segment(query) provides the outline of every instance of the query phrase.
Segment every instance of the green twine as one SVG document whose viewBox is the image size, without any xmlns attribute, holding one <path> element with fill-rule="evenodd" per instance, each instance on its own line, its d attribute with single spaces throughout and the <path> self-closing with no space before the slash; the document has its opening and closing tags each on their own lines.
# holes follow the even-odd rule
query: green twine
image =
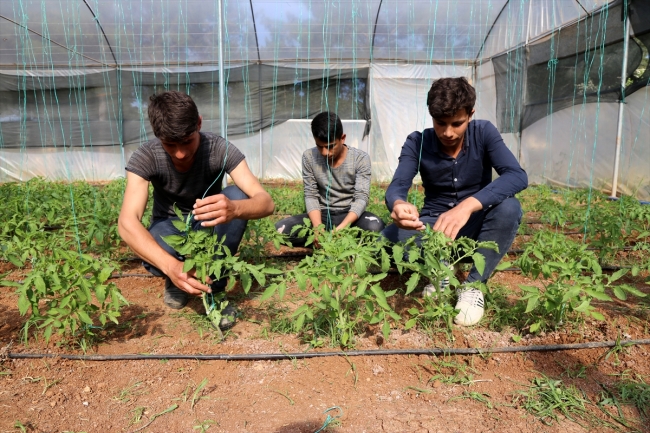
<svg viewBox="0 0 650 433">
<path fill-rule="evenodd" d="M 341 408 L 337 406 L 335 406 L 325 410 L 325 411 L 322 413 L 327 414 L 326 420 L 324 422 L 323 426 L 314 432 L 314 433 L 318 433 L 323 431 L 327 428 L 329 424 L 336 420 L 341 418 L 343 414 L 343 412 Z M 333 417 L 329 414 L 327 413 L 336 409 L 340 412 L 339 413 Z"/>
</svg>

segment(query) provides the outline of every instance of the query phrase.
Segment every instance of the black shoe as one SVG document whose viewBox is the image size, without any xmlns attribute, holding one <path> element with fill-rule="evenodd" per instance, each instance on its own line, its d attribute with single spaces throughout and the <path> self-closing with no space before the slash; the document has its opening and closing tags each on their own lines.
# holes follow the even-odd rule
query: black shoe
<svg viewBox="0 0 650 433">
<path fill-rule="evenodd" d="M 164 297 L 164 304 L 170 308 L 175 309 L 181 309 L 186 306 L 190 299 L 190 295 L 186 292 L 174 286 L 169 278 L 166 278 L 165 284 Z"/>
</svg>

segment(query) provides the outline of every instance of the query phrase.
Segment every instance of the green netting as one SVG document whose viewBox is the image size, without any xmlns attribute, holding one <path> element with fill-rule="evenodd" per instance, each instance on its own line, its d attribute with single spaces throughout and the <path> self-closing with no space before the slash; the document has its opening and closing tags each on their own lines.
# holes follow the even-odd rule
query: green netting
<svg viewBox="0 0 650 433">
<path fill-rule="evenodd" d="M 190 93 L 197 102 L 207 130 L 222 131 L 244 151 L 255 174 L 268 178 L 299 179 L 299 156 L 311 143 L 307 120 L 322 110 L 336 111 L 344 120 L 350 143 L 371 153 L 374 180 L 389 180 L 397 164 L 396 157 L 407 133 L 431 126 L 424 102 L 430 81 L 440 76 L 466 75 L 478 89 L 477 116 L 497 123 L 507 143 L 535 181 L 606 189 L 611 182 L 624 42 L 629 46 L 620 167 L 622 191 L 650 199 L 647 101 L 650 1 L 625 1 L 443 0 L 347 0 L 329 1 L 225 0 L 221 2 L 132 0 L 16 0 L 0 2 L 0 181 L 33 178 L 106 180 L 124 176 L 124 165 L 133 150 L 152 135 L 146 115 L 147 96 L 162 89 L 177 89 Z M 224 113 L 220 113 L 219 68 L 224 67 Z M 220 66 L 218 28 L 223 27 L 224 63 Z M 632 30 L 629 40 L 623 41 L 624 20 L 629 14 Z M 218 20 L 220 3 L 223 8 L 223 23 Z"/>
</svg>

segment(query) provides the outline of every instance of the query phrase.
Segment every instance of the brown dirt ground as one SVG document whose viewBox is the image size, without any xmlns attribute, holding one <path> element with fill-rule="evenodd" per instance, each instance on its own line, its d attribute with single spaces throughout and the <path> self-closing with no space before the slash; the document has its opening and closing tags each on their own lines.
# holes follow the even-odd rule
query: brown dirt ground
<svg viewBox="0 0 650 433">
<path fill-rule="evenodd" d="M 20 431 L 17 422 L 28 432 L 200 432 L 202 424 L 210 432 L 315 432 L 325 423 L 325 410 L 338 405 L 341 417 L 325 431 L 336 432 L 557 432 L 612 431 L 607 427 L 585 427 L 564 418 L 548 427 L 515 402 L 514 395 L 541 374 L 578 386 L 593 403 L 599 400 L 602 385 L 611 388 L 624 372 L 650 376 L 650 346 L 629 347 L 617 356 L 604 357 L 608 349 L 445 357 L 427 356 L 338 356 L 302 360 L 237 362 L 184 360 L 104 361 L 74 361 L 58 359 L 3 360 L 0 366 L 0 432 Z M 200 299 L 193 300 L 181 315 L 162 304 L 163 279 L 144 277 L 122 277 L 114 280 L 131 304 L 123 310 L 120 325 L 106 328 L 99 343 L 88 350 L 87 354 L 227 354 L 301 352 L 312 350 L 295 336 L 267 332 L 272 310 L 251 295 L 234 294 L 243 316 L 220 344 L 206 328 L 201 333 L 185 313 L 202 312 Z M 454 328 L 454 342 L 441 333 L 395 330 L 385 342 L 374 328 L 358 337 L 356 350 L 444 347 L 484 347 L 614 340 L 621 335 L 634 339 L 650 338 L 647 308 L 635 317 L 631 312 L 638 301 L 631 299 L 598 306 L 608 319 L 602 322 L 588 320 L 582 325 L 512 342 L 512 331 L 492 332 L 484 325 L 473 328 Z M 10 352 L 83 354 L 79 348 L 33 339 L 23 345 L 20 332 L 24 320 L 17 311 L 17 297 L 12 288 L 0 287 L 0 343 L 5 348 L 11 342 Z M 456 362 L 466 367 L 469 383 L 465 386 L 432 379 L 443 362 Z M 491 281 L 511 287 L 532 283 L 515 272 L 500 272 Z M 392 274 L 384 283 L 386 290 L 404 284 L 403 278 Z M 460 398 L 474 392 L 489 396 L 490 406 L 472 399 Z M 567 369 L 576 371 L 584 365 L 585 378 L 570 378 L 566 374 Z M 640 418 L 635 408 L 622 406 L 627 418 Z M 123 271 L 130 273 L 146 273 L 139 264 L 132 264 Z M 588 410 L 600 419 L 607 419 L 593 404 Z M 641 278 L 628 281 L 648 292 Z M 409 305 L 409 300 L 396 298 L 395 303 Z M 650 431 L 647 426 L 637 425 L 637 431 Z M 194 395 L 204 379 L 208 382 Z M 162 413 L 175 404 L 175 410 Z M 1 273 L 10 269 L 5 263 Z M 454 370 L 442 368 L 447 375 Z"/>
</svg>

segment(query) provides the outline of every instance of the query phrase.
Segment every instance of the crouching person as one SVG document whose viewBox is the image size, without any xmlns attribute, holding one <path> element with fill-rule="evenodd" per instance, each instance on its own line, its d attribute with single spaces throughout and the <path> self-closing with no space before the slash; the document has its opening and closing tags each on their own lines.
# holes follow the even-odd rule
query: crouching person
<svg viewBox="0 0 650 433">
<path fill-rule="evenodd" d="M 194 269 L 183 273 L 183 258 L 163 240 L 164 236 L 180 234 L 171 222 L 176 218 L 174 204 L 185 214 L 193 213 L 192 228 L 211 227 L 219 237 L 226 236 L 225 245 L 235 255 L 249 219 L 257 219 L 270 215 L 274 209 L 273 201 L 247 166 L 244 155 L 233 145 L 220 136 L 209 132 L 201 132 L 202 119 L 191 96 L 175 91 L 168 91 L 150 97 L 148 115 L 156 138 L 145 143 L 134 152 L 127 165 L 127 183 L 118 223 L 119 234 L 135 253 L 144 260 L 144 267 L 154 275 L 165 277 L 164 302 L 171 309 L 181 309 L 187 304 L 191 296 L 224 291 L 227 283 L 226 279 L 212 281 L 210 285 L 202 284 L 195 276 Z M 151 224 L 148 229 L 142 225 L 141 220 L 147 204 L 149 183 L 153 184 L 153 211 Z M 235 323 L 236 310 L 230 303 L 223 312 L 220 323 L 214 325 L 226 330 Z M 222 189 L 222 180 L 227 172 L 236 184 Z"/>
<path fill-rule="evenodd" d="M 485 283 L 513 242 L 522 216 L 521 206 L 514 195 L 527 187 L 527 175 L 505 144 L 498 130 L 488 121 L 472 119 L 476 97 L 475 91 L 465 78 L 442 78 L 433 83 L 427 97 L 427 103 L 434 127 L 410 134 L 402 148 L 397 169 L 386 193 L 386 202 L 394 222 L 381 233 L 392 242 L 403 241 L 412 236 L 416 236 L 428 225 L 452 239 L 467 237 L 479 241 L 495 241 L 499 251 L 480 249 L 485 258 L 485 266 L 482 274 L 473 266 L 465 282 L 480 281 Z M 484 296 L 478 289 L 465 289 L 461 286 L 457 291 L 458 299 L 455 308 L 460 311 L 454 319 L 456 324 L 467 326 L 478 323 L 484 312 Z M 407 201 L 407 194 L 413 179 L 419 171 L 425 194 L 424 206 L 421 210 Z M 444 288 L 444 281 L 440 287 L 427 286 L 422 295 L 426 296 Z M 492 168 L 500 175 L 496 180 L 492 181 Z"/>
<path fill-rule="evenodd" d="M 304 219 L 308 217 L 314 229 L 323 223 L 327 231 L 339 230 L 348 226 L 357 227 L 364 230 L 379 232 L 386 226 L 379 217 L 365 210 L 368 203 L 371 177 L 371 165 L 369 155 L 359 149 L 348 147 L 345 143 L 346 138 L 340 118 L 335 113 L 324 112 L 317 115 L 310 124 L 316 146 L 305 151 L 302 157 L 302 168 L 306 213 L 289 217 L 277 222 L 275 226 L 280 233 L 286 234 L 293 246 L 305 246 L 306 237 L 300 237 L 292 233 L 294 227 L 304 224 Z"/>
</svg>

